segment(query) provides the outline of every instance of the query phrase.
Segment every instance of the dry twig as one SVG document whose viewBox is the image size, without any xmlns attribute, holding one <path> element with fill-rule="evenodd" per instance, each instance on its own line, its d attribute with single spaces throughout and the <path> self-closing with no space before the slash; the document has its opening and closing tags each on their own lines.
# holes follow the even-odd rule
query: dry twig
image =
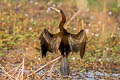
<svg viewBox="0 0 120 80">
<path fill-rule="evenodd" d="M 51 79 L 52 77 L 52 72 L 55 65 L 58 61 L 56 61 L 51 67 L 50 72 L 49 70 L 50 74 Z"/>
<path fill-rule="evenodd" d="M 78 10 L 70 19 L 66 24 L 65 26 L 68 26 L 73 19 L 80 13 L 80 10 Z"/>
<path fill-rule="evenodd" d="M 9 74 L 9 73 L 4 70 L 4 67 L 0 66 L 0 67 L 5 75 L 7 76 L 12 80 L 16 79 L 15 78 Z"/>
<path fill-rule="evenodd" d="M 13 71 L 14 71 L 12 75 L 13 77 L 21 67 L 22 65 L 22 63 L 20 63 L 19 66 L 16 67 Z M 10 70 L 10 72 L 11 72 L 11 71 Z"/>
<path fill-rule="evenodd" d="M 35 71 L 31 73 L 26 77 L 28 77 L 36 73 L 47 66 L 60 59 L 61 59 L 62 56 L 60 56 L 55 59 L 51 61 L 39 68 Z"/>
<path fill-rule="evenodd" d="M 116 30 L 116 26 L 115 25 L 111 35 L 111 39 L 113 37 Z"/>
<path fill-rule="evenodd" d="M 16 80 L 23 80 L 24 70 L 24 57 L 23 60 L 21 64 L 21 67 L 20 65 L 17 71 L 19 73 L 15 74 L 18 76 L 16 76 Z"/>
<path fill-rule="evenodd" d="M 22 67 L 21 78 L 20 80 L 23 80 L 24 70 L 24 59 L 23 57 Z"/>
</svg>

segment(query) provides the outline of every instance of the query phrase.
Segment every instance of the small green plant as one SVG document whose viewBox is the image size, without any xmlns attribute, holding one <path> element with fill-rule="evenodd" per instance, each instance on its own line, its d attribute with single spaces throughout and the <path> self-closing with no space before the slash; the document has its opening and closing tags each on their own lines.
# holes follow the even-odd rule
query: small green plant
<svg viewBox="0 0 120 80">
<path fill-rule="evenodd" d="M 51 0 L 52 2 L 57 4 L 58 3 L 64 1 L 62 0 Z"/>
<path fill-rule="evenodd" d="M 4 53 L 0 52 L 0 57 L 4 57 L 5 56 Z"/>
<path fill-rule="evenodd" d="M 92 11 L 93 10 L 99 9 L 100 10 L 103 6 L 103 1 L 93 0 L 88 0 L 88 5 Z"/>
<path fill-rule="evenodd" d="M 109 10 L 113 12 L 120 12 L 120 8 L 119 4 L 117 0 L 116 0 L 109 6 Z"/>
</svg>

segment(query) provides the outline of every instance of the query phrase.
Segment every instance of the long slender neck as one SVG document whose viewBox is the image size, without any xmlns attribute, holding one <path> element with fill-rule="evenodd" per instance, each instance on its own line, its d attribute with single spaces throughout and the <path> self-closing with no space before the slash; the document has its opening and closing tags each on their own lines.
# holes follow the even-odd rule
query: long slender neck
<svg viewBox="0 0 120 80">
<path fill-rule="evenodd" d="M 59 25 L 59 28 L 61 32 L 65 30 L 64 27 L 63 27 L 66 21 L 66 18 L 64 13 L 61 9 L 60 12 L 61 13 L 62 19 Z"/>
</svg>

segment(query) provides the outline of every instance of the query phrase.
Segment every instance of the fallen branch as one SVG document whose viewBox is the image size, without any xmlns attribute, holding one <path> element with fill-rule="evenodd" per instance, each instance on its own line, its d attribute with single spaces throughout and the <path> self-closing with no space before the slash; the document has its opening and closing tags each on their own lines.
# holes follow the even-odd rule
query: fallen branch
<svg viewBox="0 0 120 80">
<path fill-rule="evenodd" d="M 12 76 L 13 76 L 18 73 L 16 72 L 21 68 L 22 64 L 21 62 L 19 65 L 20 66 L 18 66 L 12 71 L 9 72 L 13 72 Z"/>
<path fill-rule="evenodd" d="M 0 67 L 5 75 L 7 76 L 12 80 L 16 79 L 15 78 L 9 74 L 9 73 L 4 70 L 4 67 L 0 66 Z"/>
<path fill-rule="evenodd" d="M 23 80 L 24 70 L 24 59 L 23 57 L 22 67 L 21 78 L 21 80 Z"/>
<path fill-rule="evenodd" d="M 60 59 L 61 59 L 62 56 L 60 56 L 51 61 L 39 68 L 35 71 L 31 73 L 26 77 L 28 77 L 38 72 L 42 69 L 56 61 Z"/>
</svg>

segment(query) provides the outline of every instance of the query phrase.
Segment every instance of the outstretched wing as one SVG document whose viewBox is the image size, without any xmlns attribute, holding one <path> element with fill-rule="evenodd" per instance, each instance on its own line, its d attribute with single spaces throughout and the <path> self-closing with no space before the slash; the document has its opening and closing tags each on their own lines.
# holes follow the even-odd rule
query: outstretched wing
<svg viewBox="0 0 120 80">
<path fill-rule="evenodd" d="M 86 43 L 87 39 L 86 32 L 85 34 L 84 30 L 82 30 L 77 34 L 70 34 L 70 36 L 68 38 L 69 44 L 72 52 L 76 52 L 80 51 L 80 55 L 82 59 L 83 58 L 85 51 Z"/>
<path fill-rule="evenodd" d="M 56 34 L 52 34 L 46 29 L 44 29 L 41 34 L 40 37 L 40 41 L 41 47 L 42 57 L 45 56 L 46 56 L 47 51 L 53 52 L 57 52 L 58 49 L 61 41 L 61 38 Z"/>
</svg>

